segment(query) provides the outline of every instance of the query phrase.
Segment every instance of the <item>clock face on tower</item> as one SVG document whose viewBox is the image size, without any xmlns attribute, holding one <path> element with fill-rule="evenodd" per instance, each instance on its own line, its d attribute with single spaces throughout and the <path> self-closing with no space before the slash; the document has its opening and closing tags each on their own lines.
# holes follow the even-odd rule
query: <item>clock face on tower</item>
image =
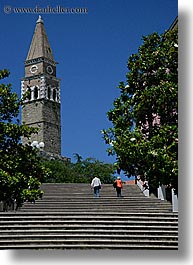
<svg viewBox="0 0 193 265">
<path fill-rule="evenodd" d="M 30 72 L 33 74 L 37 72 L 38 68 L 38 66 L 36 65 L 32 65 L 30 68 Z"/>
<path fill-rule="evenodd" d="M 46 67 L 46 69 L 47 73 L 52 74 L 53 72 L 53 70 L 52 65 L 51 67 L 50 65 Z"/>
</svg>

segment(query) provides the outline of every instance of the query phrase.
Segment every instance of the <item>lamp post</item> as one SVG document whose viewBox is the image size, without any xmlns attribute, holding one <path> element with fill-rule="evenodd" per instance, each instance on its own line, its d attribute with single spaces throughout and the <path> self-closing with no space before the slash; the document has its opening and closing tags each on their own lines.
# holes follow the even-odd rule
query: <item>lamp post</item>
<svg viewBox="0 0 193 265">
<path fill-rule="evenodd" d="M 31 145 L 32 147 L 37 148 L 41 150 L 43 149 L 45 145 L 44 142 L 33 141 Z"/>
</svg>

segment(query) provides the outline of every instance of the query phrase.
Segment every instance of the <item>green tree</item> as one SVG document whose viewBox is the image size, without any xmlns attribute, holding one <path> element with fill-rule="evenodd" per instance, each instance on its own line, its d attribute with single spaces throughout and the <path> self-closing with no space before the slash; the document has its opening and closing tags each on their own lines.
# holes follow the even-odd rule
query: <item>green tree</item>
<svg viewBox="0 0 193 265">
<path fill-rule="evenodd" d="M 82 161 L 82 156 L 77 153 L 74 153 L 74 158 L 75 158 L 77 163 L 81 163 Z"/>
<path fill-rule="evenodd" d="M 71 162 L 66 162 L 59 160 L 51 160 L 45 159 L 41 161 L 47 169 L 49 169 L 50 172 L 48 177 L 46 178 L 45 182 L 50 183 L 73 183 L 74 181 L 74 172 L 72 171 L 72 167 Z"/>
<path fill-rule="evenodd" d="M 15 200 L 18 208 L 24 200 L 34 200 L 41 196 L 42 192 L 39 188 L 42 180 L 46 177 L 48 173 L 41 163 L 38 157 L 36 148 L 35 150 L 30 146 L 21 144 L 21 137 L 30 137 L 31 134 L 37 132 L 37 128 L 30 128 L 25 125 L 20 125 L 17 118 L 19 114 L 19 109 L 23 102 L 18 98 L 17 94 L 11 91 L 11 84 L 7 84 L 0 83 L 0 201 L 6 202 Z M 9 70 L 0 70 L 0 77 L 1 80 L 9 76 Z"/>
<path fill-rule="evenodd" d="M 120 97 L 114 100 L 114 108 L 108 112 L 108 118 L 113 123 L 113 127 L 102 131 L 105 142 L 111 146 L 107 150 L 109 155 L 117 155 L 117 167 L 125 171 L 128 176 L 135 175 L 139 175 L 143 178 L 146 178 L 152 186 L 156 187 L 160 184 L 171 185 L 177 192 L 178 188 L 178 164 L 177 162 L 178 136 L 178 47 L 177 30 L 168 31 L 160 35 L 156 33 L 143 37 L 143 44 L 138 48 L 138 53 L 131 56 L 128 61 L 128 72 L 126 75 L 127 81 L 119 83 Z"/>
<path fill-rule="evenodd" d="M 75 153 L 75 158 L 78 160 L 74 163 L 61 161 L 62 160 L 44 160 L 43 162 L 45 167 L 49 169 L 51 173 L 50 173 L 48 179 L 47 177 L 46 182 L 69 183 L 90 183 L 93 177 L 96 176 L 100 177 L 102 183 L 112 183 L 113 179 L 113 174 L 115 173 L 115 169 L 114 165 L 105 163 L 100 161 L 93 158 L 89 158 L 83 159 L 80 155 L 76 154 Z"/>
<path fill-rule="evenodd" d="M 75 178 L 79 177 L 79 181 L 83 182 L 90 183 L 94 176 L 95 177 L 96 176 L 100 178 L 103 184 L 104 183 L 111 183 L 113 179 L 113 175 L 115 172 L 115 170 L 114 165 L 102 162 L 94 158 L 85 158 L 87 159 L 82 160 L 81 164 L 79 163 L 78 162 L 73 165 L 73 169 L 75 172 Z"/>
</svg>

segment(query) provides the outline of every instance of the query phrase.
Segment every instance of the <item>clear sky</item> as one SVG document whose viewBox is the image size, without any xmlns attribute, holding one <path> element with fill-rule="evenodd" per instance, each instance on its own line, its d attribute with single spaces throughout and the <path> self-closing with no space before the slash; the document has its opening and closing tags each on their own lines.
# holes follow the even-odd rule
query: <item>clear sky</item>
<svg viewBox="0 0 193 265">
<path fill-rule="evenodd" d="M 11 75 L 8 81 L 13 84 L 13 88 L 20 96 L 20 78 L 24 77 L 24 64 L 34 31 L 35 25 L 39 15 L 37 8 L 45 8 L 49 6 L 54 9 L 58 6 L 64 7 L 82 7 L 87 8 L 88 14 L 67 14 L 57 13 L 41 14 L 43 19 L 47 34 L 54 56 L 55 60 L 59 63 L 57 67 L 57 75 L 61 80 L 62 155 L 69 157 L 73 160 L 73 154 L 78 153 L 84 158 L 92 157 L 105 162 L 114 162 L 116 157 L 108 157 L 106 152 L 107 146 L 104 142 L 101 135 L 100 130 L 109 128 L 112 124 L 108 121 L 106 113 L 112 108 L 114 99 L 119 96 L 119 91 L 117 87 L 120 81 L 126 81 L 125 77 L 127 70 L 127 60 L 132 54 L 137 52 L 138 47 L 142 44 L 142 37 L 155 32 L 162 33 L 168 29 L 178 14 L 178 0 L 75 0 L 63 1 L 59 0 L 25 1 L 1 0 L 0 7 L 0 19 L 1 23 L 0 42 L 0 51 L 1 55 L 0 68 L 7 68 L 11 71 Z M 29 7 L 35 10 L 36 13 L 15 13 L 13 9 L 19 7 Z"/>
</svg>

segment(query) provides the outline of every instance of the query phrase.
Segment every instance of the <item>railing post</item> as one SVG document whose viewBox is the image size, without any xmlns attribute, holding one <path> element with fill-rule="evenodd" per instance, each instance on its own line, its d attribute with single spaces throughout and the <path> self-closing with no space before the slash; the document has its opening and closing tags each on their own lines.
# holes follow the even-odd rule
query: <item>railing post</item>
<svg viewBox="0 0 193 265">
<path fill-rule="evenodd" d="M 174 189 L 171 190 L 172 196 L 172 211 L 174 212 L 178 212 L 178 198 L 177 194 L 174 193 Z"/>
<path fill-rule="evenodd" d="M 160 184 L 158 188 L 157 187 L 158 191 L 157 189 L 158 194 L 158 198 L 161 200 L 166 200 L 166 194 L 165 187 L 162 183 L 161 187 Z"/>
</svg>

